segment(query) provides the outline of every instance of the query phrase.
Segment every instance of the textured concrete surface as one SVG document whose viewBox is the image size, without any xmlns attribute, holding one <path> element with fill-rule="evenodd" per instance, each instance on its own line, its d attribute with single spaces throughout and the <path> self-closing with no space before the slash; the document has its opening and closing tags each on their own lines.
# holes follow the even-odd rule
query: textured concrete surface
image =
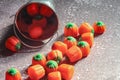
<svg viewBox="0 0 120 80">
<path fill-rule="evenodd" d="M 71 80 L 120 80 L 120 0 L 55 0 L 56 8 L 56 12 L 59 18 L 59 24 L 58 37 L 53 39 L 48 44 L 41 48 L 36 51 L 32 49 L 27 49 L 23 46 L 22 50 L 17 53 L 13 55 L 8 51 L 4 48 L 4 40 L 9 36 L 13 34 L 12 25 L 14 18 L 15 17 L 9 18 L 10 16 L 15 14 L 19 7 L 27 2 L 27 0 L 0 0 L 0 80 L 4 80 L 4 76 L 6 70 L 11 67 L 15 67 L 19 69 L 21 71 L 23 80 L 25 80 L 27 76 L 24 71 L 31 63 L 32 56 L 39 52 L 46 54 L 50 51 L 50 47 L 55 40 L 61 40 L 62 38 L 62 34 L 64 26 L 67 22 L 74 22 L 79 25 L 83 22 L 86 21 L 92 24 L 96 21 L 100 20 L 104 22 L 107 26 L 107 30 L 104 34 L 100 36 L 95 38 L 94 46 L 92 47 L 90 55 L 87 58 L 83 59 L 76 63 L 75 68 L 75 72 L 74 76 Z"/>
</svg>

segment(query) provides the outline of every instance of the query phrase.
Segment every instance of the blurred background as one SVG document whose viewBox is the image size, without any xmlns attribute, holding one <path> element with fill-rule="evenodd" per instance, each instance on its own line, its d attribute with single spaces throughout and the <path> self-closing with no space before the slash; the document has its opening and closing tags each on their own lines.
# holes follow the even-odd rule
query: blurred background
<svg viewBox="0 0 120 80">
<path fill-rule="evenodd" d="M 79 26 L 81 23 L 86 21 L 92 25 L 96 21 L 102 21 L 106 24 L 107 28 L 106 32 L 98 37 L 95 37 L 95 39 L 94 44 L 88 57 L 81 60 L 75 64 L 75 71 L 74 76 L 71 80 L 120 80 L 120 0 L 54 0 L 56 13 L 58 17 L 59 21 L 59 25 L 58 34 L 57 38 L 53 38 L 48 44 L 41 48 L 36 51 L 33 50 L 32 52 L 24 47 L 22 49 L 20 52 L 13 54 L 15 55 L 11 55 L 10 56 L 11 52 L 4 48 L 4 42 L 8 36 L 12 35 L 13 33 L 12 25 L 14 22 L 14 16 L 20 7 L 28 2 L 28 0 L 0 0 L 0 80 L 4 80 L 5 74 L 5 72 L 8 68 L 13 67 L 17 68 L 21 71 L 23 80 L 24 80 L 28 77 L 27 76 L 24 70 L 28 67 L 31 63 L 32 56 L 39 52 L 42 53 L 46 54 L 51 50 L 51 46 L 54 41 L 58 40 L 62 40 L 63 30 L 64 27 L 67 22 L 73 22 L 77 24 Z"/>
</svg>

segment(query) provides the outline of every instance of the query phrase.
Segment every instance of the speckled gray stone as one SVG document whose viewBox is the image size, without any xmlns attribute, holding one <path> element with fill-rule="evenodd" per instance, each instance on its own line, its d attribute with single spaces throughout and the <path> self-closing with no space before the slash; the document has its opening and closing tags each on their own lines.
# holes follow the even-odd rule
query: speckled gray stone
<svg viewBox="0 0 120 80">
<path fill-rule="evenodd" d="M 11 53 L 4 48 L 4 40 L 13 33 L 12 27 L 11 23 L 12 25 L 14 18 L 15 17 L 9 18 L 10 16 L 15 14 L 20 7 L 28 2 L 28 0 L 0 0 L 0 80 L 4 80 L 5 74 L 5 72 L 8 68 L 13 67 L 18 68 L 22 74 L 22 79 L 25 80 L 27 77 L 24 70 L 28 67 L 31 63 L 32 56 L 39 52 L 42 53 L 47 54 L 50 50 L 52 43 L 56 40 L 62 40 L 62 34 L 64 26 L 67 22 L 73 22 L 77 24 L 79 26 L 83 21 L 89 22 L 91 25 L 96 21 L 102 20 L 107 26 L 107 30 L 103 35 L 96 37 L 95 38 L 94 44 L 88 57 L 81 60 L 75 64 L 75 72 L 73 77 L 72 80 L 120 80 L 120 0 L 55 0 L 56 10 L 59 20 L 59 24 L 58 37 L 51 40 L 48 44 L 41 48 L 31 52 L 31 48 L 26 50 L 26 47 L 23 47 L 22 50 L 17 53 L 13 54 L 15 55 L 10 55 Z"/>
</svg>

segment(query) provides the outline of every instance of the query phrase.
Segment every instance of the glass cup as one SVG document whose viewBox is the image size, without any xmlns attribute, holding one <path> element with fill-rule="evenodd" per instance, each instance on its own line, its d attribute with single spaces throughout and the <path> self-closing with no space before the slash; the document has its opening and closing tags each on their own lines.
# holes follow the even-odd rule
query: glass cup
<svg viewBox="0 0 120 80">
<path fill-rule="evenodd" d="M 58 29 L 58 19 L 56 13 L 55 14 L 54 1 L 52 0 L 30 0 L 27 4 L 23 5 L 17 12 L 15 16 L 14 24 L 15 22 L 14 30 L 15 34 L 21 41 L 25 46 L 32 48 L 37 48 L 41 47 L 50 41 L 53 37 L 57 31 Z"/>
</svg>

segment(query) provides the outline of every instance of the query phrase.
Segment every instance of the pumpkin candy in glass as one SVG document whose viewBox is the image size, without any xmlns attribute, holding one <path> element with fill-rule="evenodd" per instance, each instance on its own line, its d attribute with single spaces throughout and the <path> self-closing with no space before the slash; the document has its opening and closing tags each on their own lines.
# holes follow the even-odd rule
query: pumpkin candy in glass
<svg viewBox="0 0 120 80">
<path fill-rule="evenodd" d="M 45 6 L 41 6 L 39 11 L 39 15 L 40 14 L 47 17 L 51 17 L 53 14 L 53 12 L 49 7 Z"/>
<path fill-rule="evenodd" d="M 39 26 L 42 28 L 45 28 L 47 25 L 47 20 L 44 16 L 38 15 L 36 16 L 32 19 L 32 24 Z"/>
<path fill-rule="evenodd" d="M 42 30 L 41 26 L 35 25 L 32 24 L 29 29 L 28 32 L 29 32 L 29 36 L 33 39 L 36 39 L 42 36 L 43 34 L 43 28 Z"/>
<path fill-rule="evenodd" d="M 39 14 L 39 5 L 37 3 L 33 3 L 27 6 L 27 13 L 31 16 L 33 17 Z"/>
<path fill-rule="evenodd" d="M 21 7 L 16 14 L 15 19 L 15 25 L 16 25 L 14 29 L 14 30 L 16 34 L 23 43 L 24 44 L 29 47 L 33 48 L 37 48 L 42 46 L 48 42 L 53 36 L 57 31 L 58 27 L 58 19 L 56 14 L 51 6 L 47 5 L 43 3 L 41 3 L 38 1 L 32 2 L 31 0 L 31 2 Z"/>
</svg>

